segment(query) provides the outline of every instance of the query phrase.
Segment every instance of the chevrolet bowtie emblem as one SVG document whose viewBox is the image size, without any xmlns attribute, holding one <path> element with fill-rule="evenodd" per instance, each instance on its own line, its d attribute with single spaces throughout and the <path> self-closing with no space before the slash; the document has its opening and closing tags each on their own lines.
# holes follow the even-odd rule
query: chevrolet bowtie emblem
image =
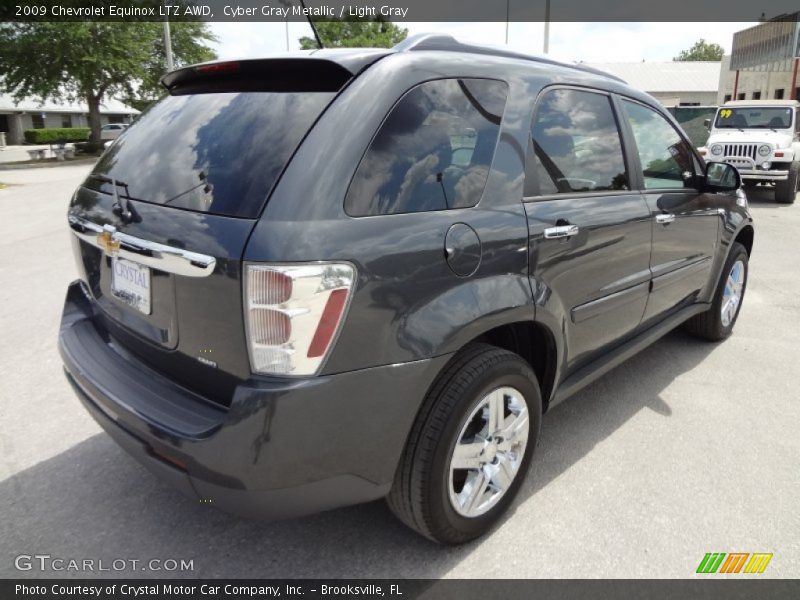
<svg viewBox="0 0 800 600">
<path fill-rule="evenodd" d="M 97 234 L 97 243 L 100 248 L 102 248 L 105 254 L 111 257 L 116 256 L 120 248 L 120 242 L 113 237 L 113 232 L 107 230 Z"/>
</svg>

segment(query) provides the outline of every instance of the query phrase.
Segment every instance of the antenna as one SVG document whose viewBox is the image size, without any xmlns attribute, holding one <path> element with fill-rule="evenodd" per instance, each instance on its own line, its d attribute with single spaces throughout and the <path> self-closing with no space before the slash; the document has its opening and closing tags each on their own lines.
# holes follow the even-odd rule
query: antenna
<svg viewBox="0 0 800 600">
<path fill-rule="evenodd" d="M 311 17 L 311 16 L 306 7 L 304 0 L 300 0 L 300 3 L 304 10 L 304 12 L 310 25 L 317 43 L 319 49 L 323 49 L 324 47 L 320 37 Z"/>
</svg>

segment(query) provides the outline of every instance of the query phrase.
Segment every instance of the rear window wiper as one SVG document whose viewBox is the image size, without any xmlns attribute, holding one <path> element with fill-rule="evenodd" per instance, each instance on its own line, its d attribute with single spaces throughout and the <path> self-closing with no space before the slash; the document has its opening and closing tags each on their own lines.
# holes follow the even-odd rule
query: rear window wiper
<svg viewBox="0 0 800 600">
<path fill-rule="evenodd" d="M 134 219 L 135 214 L 128 200 L 131 198 L 129 193 L 128 184 L 122 181 L 102 175 L 92 174 L 89 178 L 105 183 L 109 183 L 112 187 L 111 194 L 113 199 L 112 212 L 120 217 L 123 222 L 129 223 Z M 125 188 L 125 196 L 120 196 L 117 191 L 118 186 Z"/>
<path fill-rule="evenodd" d="M 107 183 L 112 185 L 112 194 L 116 196 L 116 187 L 123 187 L 125 190 L 125 195 L 130 199 L 130 192 L 129 194 L 128 184 L 120 180 L 106 176 L 97 174 L 91 174 L 88 178 L 98 181 L 102 183 Z"/>
</svg>

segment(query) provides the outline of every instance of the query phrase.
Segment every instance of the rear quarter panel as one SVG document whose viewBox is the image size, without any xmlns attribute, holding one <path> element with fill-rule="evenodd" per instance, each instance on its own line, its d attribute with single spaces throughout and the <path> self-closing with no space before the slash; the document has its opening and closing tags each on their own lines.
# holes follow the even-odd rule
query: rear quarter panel
<svg viewBox="0 0 800 600">
<path fill-rule="evenodd" d="M 342 331 L 323 372 L 330 373 L 409 361 L 451 353 L 486 330 L 503 323 L 535 318 L 527 274 L 527 222 L 521 201 L 527 133 L 533 96 L 531 88 L 512 65 L 499 72 L 495 59 L 448 55 L 440 61 L 435 53 L 405 53 L 384 58 L 356 79 L 336 100 L 305 141 L 284 174 L 252 236 L 244 255 L 247 261 L 287 261 L 346 260 L 358 267 L 357 284 Z M 443 211 L 352 218 L 344 212 L 344 200 L 351 178 L 374 133 L 398 98 L 417 83 L 445 77 L 477 77 L 503 79 L 510 87 L 494 161 L 482 199 L 476 207 Z M 445 261 L 444 240 L 450 225 L 464 222 L 476 231 L 481 241 L 481 262 L 475 274 L 458 278 Z"/>
</svg>

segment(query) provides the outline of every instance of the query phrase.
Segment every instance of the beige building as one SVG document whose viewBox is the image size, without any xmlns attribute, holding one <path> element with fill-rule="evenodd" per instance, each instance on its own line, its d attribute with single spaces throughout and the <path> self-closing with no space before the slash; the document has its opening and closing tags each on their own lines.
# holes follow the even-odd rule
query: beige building
<svg viewBox="0 0 800 600">
<path fill-rule="evenodd" d="M 734 36 L 731 55 L 724 57 L 719 81 L 718 104 L 731 100 L 800 99 L 800 75 L 798 71 L 800 64 L 800 11 L 789 15 L 784 15 L 750 28 L 737 32 Z"/>
</svg>

